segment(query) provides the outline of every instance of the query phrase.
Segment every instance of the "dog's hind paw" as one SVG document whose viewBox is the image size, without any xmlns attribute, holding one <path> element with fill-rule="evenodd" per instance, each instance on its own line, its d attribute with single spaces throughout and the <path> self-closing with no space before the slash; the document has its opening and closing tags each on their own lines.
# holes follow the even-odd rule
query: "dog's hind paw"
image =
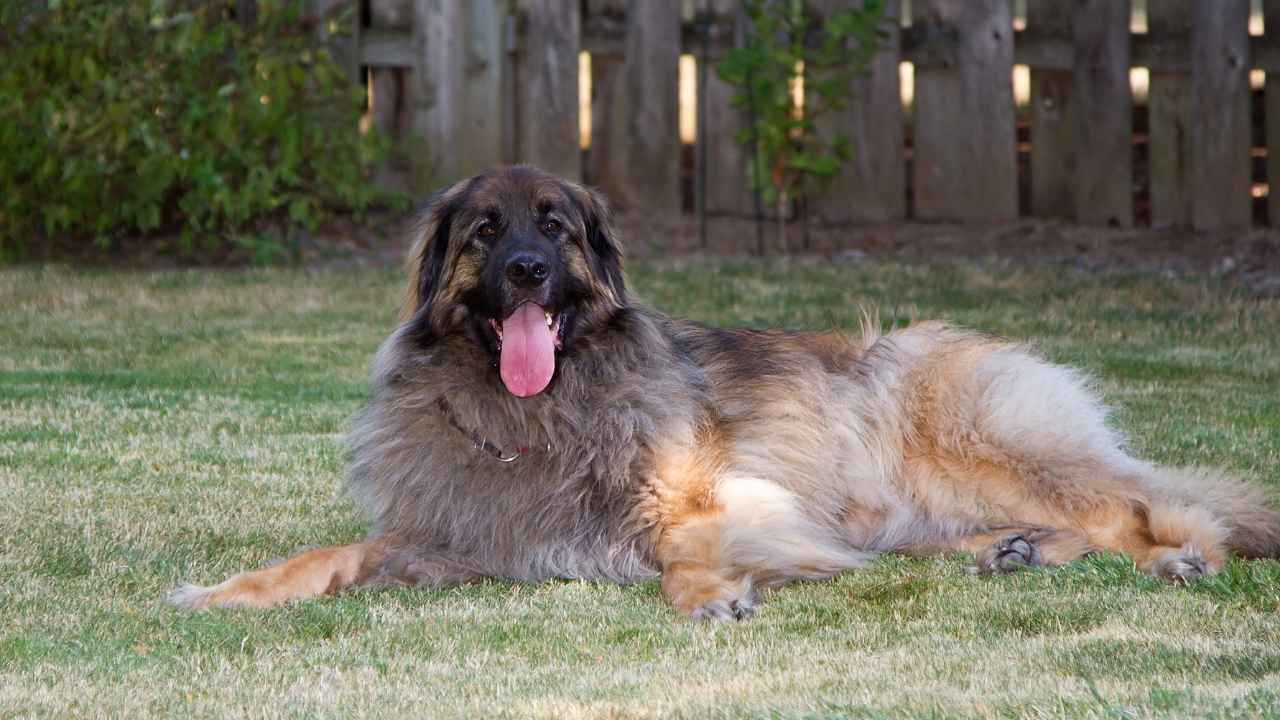
<svg viewBox="0 0 1280 720">
<path fill-rule="evenodd" d="M 1164 552 L 1158 556 L 1150 569 L 1150 574 L 1157 578 L 1177 584 L 1188 584 L 1211 574 L 1214 570 L 1199 549 L 1192 545 L 1188 545 L 1181 548 Z"/>
<path fill-rule="evenodd" d="M 982 574 L 1005 574 L 1031 567 L 1043 566 L 1044 562 L 1042 555 L 1034 540 L 1020 533 L 1006 536 L 984 551 L 978 559 L 977 571 Z"/>
</svg>

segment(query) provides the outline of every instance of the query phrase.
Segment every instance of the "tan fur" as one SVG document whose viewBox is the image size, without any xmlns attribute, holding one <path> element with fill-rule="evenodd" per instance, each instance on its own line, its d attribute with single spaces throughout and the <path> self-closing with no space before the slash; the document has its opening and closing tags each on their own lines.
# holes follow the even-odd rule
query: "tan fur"
<svg viewBox="0 0 1280 720">
<path fill-rule="evenodd" d="M 256 571 L 240 573 L 213 587 L 186 586 L 176 591 L 173 600 L 183 606 L 196 609 L 214 606 L 229 607 L 267 607 L 292 600 L 330 594 L 344 587 L 361 583 L 369 578 L 386 553 L 383 543 L 372 542 L 312 550 L 293 557 L 279 564 Z"/>
<path fill-rule="evenodd" d="M 1085 377 L 1014 343 L 928 321 L 882 334 L 872 318 L 858 335 L 719 330 L 665 317 L 627 300 L 620 269 L 621 250 L 601 198 L 530 167 L 496 170 L 446 189 L 427 208 L 414 245 L 402 322 L 380 349 L 372 371 L 373 398 L 352 431 L 351 490 L 373 519 L 367 543 L 305 553 L 279 566 L 237 576 L 213 588 L 185 588 L 173 599 L 189 608 L 228 605 L 265 606 L 357 585 L 388 582 L 437 585 L 493 576 L 514 578 L 587 577 L 627 582 L 660 576 L 663 592 L 678 611 L 692 617 L 743 618 L 755 611 L 758 587 L 835 575 L 883 552 L 969 552 L 985 573 L 1066 563 L 1098 549 L 1126 553 L 1147 573 L 1173 581 L 1188 582 L 1217 571 L 1232 550 L 1254 557 L 1280 555 L 1280 519 L 1265 491 L 1216 471 L 1184 471 L 1155 467 L 1130 456 Z M 496 378 L 494 356 L 476 343 L 477 311 L 465 298 L 482 290 L 490 251 L 467 234 L 484 211 L 537 218 L 555 212 L 569 230 L 557 253 L 577 290 L 575 330 L 548 390 L 523 400 L 510 395 Z M 500 446 L 537 449 L 514 463 L 501 463 L 473 446 L 476 433 Z"/>
<path fill-rule="evenodd" d="M 928 546 L 904 548 L 902 552 L 913 555 L 928 555 L 956 551 L 969 553 L 979 557 L 993 548 L 1003 539 L 1013 534 L 1019 534 L 1032 540 L 1040 550 L 1044 564 L 1052 566 L 1071 562 L 1099 550 L 1084 535 L 1076 531 L 1041 527 L 1033 525 L 994 525 L 985 530 L 958 538 L 953 543 L 942 546 Z"/>
<path fill-rule="evenodd" d="M 420 287 L 422 264 L 422 259 L 430 250 L 429 245 L 436 236 L 441 222 L 440 215 L 432 213 L 422 215 L 412 233 L 414 241 L 409 254 L 406 267 L 407 275 L 406 291 L 400 312 L 400 322 L 407 321 L 422 304 L 424 299 L 420 295 Z M 464 183 L 457 183 L 441 191 L 434 200 L 436 204 L 445 205 L 456 200 L 465 188 Z"/>
</svg>

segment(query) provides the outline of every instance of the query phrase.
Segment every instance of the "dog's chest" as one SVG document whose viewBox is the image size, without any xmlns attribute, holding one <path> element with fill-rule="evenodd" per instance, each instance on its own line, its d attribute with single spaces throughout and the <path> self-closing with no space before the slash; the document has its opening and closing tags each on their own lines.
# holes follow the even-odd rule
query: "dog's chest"
<svg viewBox="0 0 1280 720">
<path fill-rule="evenodd" d="M 543 445 L 504 462 L 481 448 L 472 448 L 472 454 L 459 476 L 459 482 L 446 490 L 452 509 L 442 529 L 448 546 L 484 566 L 493 575 L 521 578 L 569 577 L 631 580 L 652 575 L 645 529 L 637 520 L 641 497 L 617 478 L 602 477 L 592 456 Z"/>
</svg>

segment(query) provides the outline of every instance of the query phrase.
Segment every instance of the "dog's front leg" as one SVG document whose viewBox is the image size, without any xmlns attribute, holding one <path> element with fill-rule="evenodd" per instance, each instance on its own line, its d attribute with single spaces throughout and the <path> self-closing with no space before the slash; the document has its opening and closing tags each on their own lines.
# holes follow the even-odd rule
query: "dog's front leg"
<svg viewBox="0 0 1280 720">
<path fill-rule="evenodd" d="M 240 573 L 214 586 L 186 585 L 172 592 L 170 602 L 187 609 L 201 609 L 213 607 L 243 607 L 264 608 L 292 601 L 331 594 L 348 587 L 385 584 L 416 585 L 451 585 L 473 580 L 480 575 L 463 560 L 447 554 L 400 543 L 390 538 L 373 538 L 361 543 L 311 550 L 259 570 Z"/>
<path fill-rule="evenodd" d="M 683 518 L 662 531 L 657 550 L 662 569 L 661 585 L 665 596 L 679 612 L 694 619 L 739 620 L 752 616 L 757 606 L 751 577 L 725 565 L 720 519 L 713 510 L 694 518 Z"/>
<path fill-rule="evenodd" d="M 753 579 L 742 563 L 734 563 L 727 531 L 734 519 L 719 497 L 724 484 L 729 445 L 715 424 L 708 423 L 700 427 L 694 442 L 658 455 L 655 459 L 656 475 L 653 483 L 656 523 L 654 542 L 655 554 L 662 571 L 661 587 L 665 596 L 677 611 L 693 619 L 740 620 L 752 616 L 757 604 Z"/>
<path fill-rule="evenodd" d="M 388 549 L 385 541 L 375 541 L 310 550 L 273 565 L 254 571 L 242 572 L 214 586 L 185 585 L 174 591 L 169 598 L 172 603 L 185 609 L 202 609 L 212 607 L 245 607 L 264 608 L 290 601 L 333 593 L 344 587 L 361 583 L 371 575 L 373 568 L 380 564 Z"/>
</svg>

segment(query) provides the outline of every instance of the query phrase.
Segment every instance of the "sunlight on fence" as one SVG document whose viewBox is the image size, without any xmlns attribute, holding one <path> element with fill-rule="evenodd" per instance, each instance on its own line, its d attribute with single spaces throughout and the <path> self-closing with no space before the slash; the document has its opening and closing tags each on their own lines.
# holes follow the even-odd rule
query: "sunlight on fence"
<svg viewBox="0 0 1280 720">
<path fill-rule="evenodd" d="M 697 60 L 692 54 L 682 54 L 680 58 L 678 69 L 679 115 L 679 133 L 682 144 L 692 144 L 696 141 L 697 115 Z M 590 54 L 584 51 L 579 53 L 579 114 L 580 146 L 585 150 L 591 147 L 592 121 L 592 66 Z"/>
<path fill-rule="evenodd" d="M 696 58 L 690 54 L 684 54 L 680 56 L 679 67 L 679 129 L 681 142 L 685 144 L 691 144 L 695 142 L 697 129 L 697 65 Z"/>
</svg>

